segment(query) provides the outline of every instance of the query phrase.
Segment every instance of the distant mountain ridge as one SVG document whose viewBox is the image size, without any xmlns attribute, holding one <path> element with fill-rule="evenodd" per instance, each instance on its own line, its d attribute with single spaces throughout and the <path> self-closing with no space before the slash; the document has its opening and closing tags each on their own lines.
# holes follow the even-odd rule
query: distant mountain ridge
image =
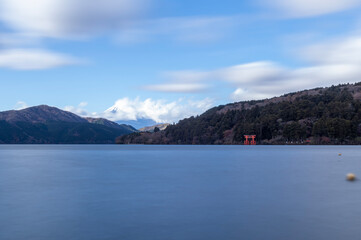
<svg viewBox="0 0 361 240">
<path fill-rule="evenodd" d="M 148 126 L 152 126 L 157 124 L 158 123 L 151 119 L 139 118 L 141 119 L 133 120 L 120 120 L 115 123 L 119 123 L 118 124 L 130 125 L 136 129 L 140 129 Z"/>
<path fill-rule="evenodd" d="M 58 144 L 62 143 L 71 144 L 75 143 L 84 144 L 99 143 L 97 144 L 110 143 L 114 143 L 116 137 L 137 131 L 129 125 L 120 125 L 105 119 L 89 118 L 83 118 L 75 114 L 45 105 L 41 105 L 20 110 L 15 110 L 0 112 L 0 143 L 24 144 L 25 143 L 29 144 L 38 143 Z"/>
<path fill-rule="evenodd" d="M 123 128 L 128 129 L 133 132 L 135 132 L 138 130 L 133 127 L 133 126 L 125 124 L 119 124 L 115 122 L 102 118 L 94 118 L 86 117 L 85 119 L 90 123 L 98 124 L 114 128 L 118 128 L 122 129 Z"/>
<path fill-rule="evenodd" d="M 196 117 L 192 117 L 179 121 L 179 123 L 168 126 L 165 130 L 153 133 L 146 132 L 142 133 L 135 133 L 119 137 L 116 143 L 125 144 L 243 144 L 244 135 L 256 135 L 258 144 L 361 144 L 361 83 L 346 84 L 324 88 L 318 88 L 291 93 L 269 99 L 253 101 L 244 101 L 215 107 Z"/>
<path fill-rule="evenodd" d="M 11 122 L 21 122 L 42 123 L 54 121 L 62 122 L 85 123 L 89 121 L 77 115 L 70 112 L 64 111 L 57 108 L 44 105 L 39 106 L 35 106 L 20 110 L 13 110 L 2 112 L 0 112 L 0 120 Z"/>
<path fill-rule="evenodd" d="M 147 127 L 141 128 L 138 130 L 141 132 L 155 132 L 153 131 L 157 128 L 161 131 L 165 130 L 170 124 L 166 123 L 162 124 L 159 124 Z"/>
</svg>

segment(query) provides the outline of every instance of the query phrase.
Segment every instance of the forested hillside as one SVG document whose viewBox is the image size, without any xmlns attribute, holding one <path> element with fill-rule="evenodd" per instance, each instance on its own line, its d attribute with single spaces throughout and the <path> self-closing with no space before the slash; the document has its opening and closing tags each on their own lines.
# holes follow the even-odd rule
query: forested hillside
<svg viewBox="0 0 361 240">
<path fill-rule="evenodd" d="M 13 110 L 4 112 L 0 112 L 0 144 L 109 144 L 113 144 L 118 136 L 135 132 L 136 130 L 130 126 L 126 125 L 120 125 L 105 119 L 83 118 L 72 113 L 44 105 L 18 110 Z"/>
<path fill-rule="evenodd" d="M 356 83 L 309 90 L 287 94 L 280 97 L 259 101 L 249 101 L 230 104 L 213 108 L 199 116 L 182 120 L 177 124 L 168 126 L 164 131 L 153 133 L 135 133 L 117 138 L 117 143 L 126 144 L 243 144 L 243 134 L 256 134 L 258 143 L 265 144 L 361 144 L 361 83 Z"/>
</svg>

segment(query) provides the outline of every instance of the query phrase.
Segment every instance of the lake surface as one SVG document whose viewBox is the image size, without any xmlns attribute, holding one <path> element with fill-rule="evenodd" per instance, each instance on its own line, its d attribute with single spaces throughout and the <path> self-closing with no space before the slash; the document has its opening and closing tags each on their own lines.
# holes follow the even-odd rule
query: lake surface
<svg viewBox="0 0 361 240">
<path fill-rule="evenodd" d="M 0 240 L 147 240 L 259 240 L 359 239 L 361 235 L 361 181 L 345 182 L 346 173 L 352 172 L 361 177 L 361 147 L 357 146 L 124 146 L 112 145 L 42 146 L 2 145 L 0 149 Z"/>
</svg>

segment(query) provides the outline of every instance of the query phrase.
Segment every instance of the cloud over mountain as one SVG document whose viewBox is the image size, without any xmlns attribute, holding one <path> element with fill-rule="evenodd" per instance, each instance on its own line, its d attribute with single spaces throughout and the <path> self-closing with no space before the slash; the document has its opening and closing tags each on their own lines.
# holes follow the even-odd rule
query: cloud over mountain
<svg viewBox="0 0 361 240">
<path fill-rule="evenodd" d="M 176 122 L 181 119 L 195 115 L 199 114 L 210 108 L 213 104 L 212 100 L 207 98 L 202 100 L 186 100 L 180 99 L 176 101 L 171 102 L 163 100 L 154 100 L 150 98 L 143 100 L 139 98 L 133 99 L 125 98 L 117 100 L 115 104 L 104 112 L 104 117 L 115 121 L 124 120 L 151 119 L 158 123 L 169 123 Z"/>
<path fill-rule="evenodd" d="M 150 119 L 157 123 L 172 123 L 188 117 L 200 114 L 212 107 L 214 103 L 212 99 L 206 98 L 202 100 L 182 99 L 175 101 L 168 101 L 161 99 L 154 99 L 148 98 L 144 100 L 139 98 L 131 99 L 126 97 L 116 101 L 113 106 L 112 106 L 103 112 L 93 113 L 89 113 L 86 109 L 87 103 L 81 103 L 77 106 L 66 106 L 63 110 L 69 111 L 84 117 L 99 117 L 108 119 L 114 121 L 126 121 L 144 119 Z"/>
</svg>

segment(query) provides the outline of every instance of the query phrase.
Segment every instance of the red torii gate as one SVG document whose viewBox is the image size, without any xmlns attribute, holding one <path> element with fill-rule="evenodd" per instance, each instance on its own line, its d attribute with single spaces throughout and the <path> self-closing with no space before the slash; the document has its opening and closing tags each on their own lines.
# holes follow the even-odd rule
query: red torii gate
<svg viewBox="0 0 361 240">
<path fill-rule="evenodd" d="M 256 140 L 255 142 L 256 135 L 244 135 L 244 136 L 246 140 L 244 141 L 244 145 L 256 145 Z M 253 140 L 249 141 L 249 139 L 250 138 Z"/>
</svg>

